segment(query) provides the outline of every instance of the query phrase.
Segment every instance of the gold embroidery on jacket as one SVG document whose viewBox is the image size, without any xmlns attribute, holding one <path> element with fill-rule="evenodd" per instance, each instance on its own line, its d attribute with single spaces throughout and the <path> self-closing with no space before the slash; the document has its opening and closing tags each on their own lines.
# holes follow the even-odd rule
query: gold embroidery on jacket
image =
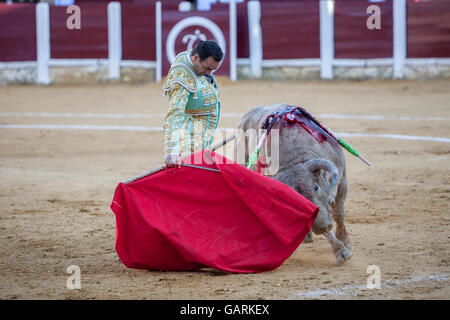
<svg viewBox="0 0 450 320">
<path fill-rule="evenodd" d="M 196 76 L 193 70 L 187 66 L 192 66 L 188 61 L 189 57 L 189 53 L 183 53 L 178 55 L 170 70 L 163 87 L 164 93 L 169 96 L 169 108 L 163 124 L 165 138 L 164 145 L 164 151 L 165 155 L 176 153 L 182 157 L 201 150 L 210 147 L 217 124 L 219 95 L 218 89 L 213 86 L 210 82 L 203 77 Z"/>
</svg>

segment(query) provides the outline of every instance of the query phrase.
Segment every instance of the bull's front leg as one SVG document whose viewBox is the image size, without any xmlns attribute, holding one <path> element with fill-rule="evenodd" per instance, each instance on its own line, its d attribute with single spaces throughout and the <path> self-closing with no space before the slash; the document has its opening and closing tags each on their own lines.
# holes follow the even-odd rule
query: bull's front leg
<svg viewBox="0 0 450 320">
<path fill-rule="evenodd" d="M 334 254 L 336 258 L 338 264 L 341 264 L 352 257 L 352 252 L 348 249 L 346 247 L 339 239 L 337 239 L 333 231 L 331 230 L 324 234 L 331 246 Z"/>
<path fill-rule="evenodd" d="M 331 213 L 337 225 L 336 230 L 336 236 L 351 252 L 352 247 L 350 239 L 344 223 L 345 213 L 344 204 L 347 194 L 348 187 L 347 180 L 345 176 L 345 170 L 344 172 L 344 176 L 339 185 L 337 193 L 335 200 L 335 204 Z"/>
</svg>

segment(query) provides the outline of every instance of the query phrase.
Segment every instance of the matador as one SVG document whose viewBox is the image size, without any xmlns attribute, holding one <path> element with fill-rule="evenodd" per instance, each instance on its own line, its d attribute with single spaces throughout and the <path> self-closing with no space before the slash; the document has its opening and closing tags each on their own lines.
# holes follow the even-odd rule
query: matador
<svg viewBox="0 0 450 320">
<path fill-rule="evenodd" d="M 219 91 L 216 80 L 211 73 L 218 68 L 223 57 L 223 52 L 215 41 L 200 41 L 192 51 L 186 51 L 178 54 L 170 69 L 163 87 L 164 92 L 169 98 L 169 107 L 163 125 L 165 138 L 164 145 L 165 163 L 169 166 L 180 164 L 182 158 L 192 153 L 202 150 L 209 149 L 213 141 L 214 134 L 218 124 L 220 112 L 220 102 Z"/>
</svg>

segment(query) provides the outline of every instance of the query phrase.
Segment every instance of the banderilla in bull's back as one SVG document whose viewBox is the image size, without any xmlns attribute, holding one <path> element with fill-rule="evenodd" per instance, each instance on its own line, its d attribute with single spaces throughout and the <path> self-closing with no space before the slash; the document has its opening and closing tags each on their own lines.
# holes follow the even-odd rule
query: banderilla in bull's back
<svg viewBox="0 0 450 320">
<path fill-rule="evenodd" d="M 314 124 L 315 124 L 320 131 L 330 138 L 334 140 L 350 153 L 355 156 L 361 159 L 365 163 L 369 166 L 371 166 L 371 162 L 366 159 L 353 147 L 342 138 L 337 136 L 334 132 L 324 125 L 319 121 L 312 115 L 302 107 L 288 106 L 283 112 L 274 114 L 268 116 L 262 127 L 264 129 L 266 129 L 261 137 L 258 142 L 258 145 L 250 156 L 247 164 L 247 168 L 251 168 L 253 164 L 257 161 L 259 154 L 261 148 L 264 141 L 269 134 L 272 128 L 282 117 L 288 113 L 296 113 L 301 115 L 307 118 Z M 215 145 L 211 148 L 212 152 L 221 147 L 227 143 L 235 139 L 236 135 L 234 134 Z"/>
<path fill-rule="evenodd" d="M 342 147 L 355 156 L 359 158 L 369 166 L 371 166 L 371 163 L 367 160 L 354 148 L 343 139 L 341 137 L 337 137 L 335 133 L 321 123 L 313 116 L 307 111 L 303 108 L 297 106 L 297 110 L 300 110 L 300 112 L 314 123 L 320 127 L 326 134 L 330 136 L 342 146 Z"/>
</svg>

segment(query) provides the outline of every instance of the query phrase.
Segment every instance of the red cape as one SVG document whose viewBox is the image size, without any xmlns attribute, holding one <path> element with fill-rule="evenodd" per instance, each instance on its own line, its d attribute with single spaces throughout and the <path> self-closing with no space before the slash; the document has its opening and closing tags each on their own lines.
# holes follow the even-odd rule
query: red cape
<svg viewBox="0 0 450 320">
<path fill-rule="evenodd" d="M 131 182 L 127 184 L 121 183 L 117 186 L 111 207 L 116 217 L 116 248 L 119 258 L 127 267 L 141 269 L 181 271 L 198 269 L 208 267 L 236 273 L 262 272 L 272 270 L 281 265 L 296 249 L 310 230 L 319 210 L 317 206 L 286 185 L 277 181 L 254 172 L 215 153 L 211 152 L 215 164 L 207 164 L 205 160 L 197 166 L 219 169 L 219 172 L 189 167 L 169 168 Z M 184 158 L 183 163 L 194 163 L 193 159 L 202 158 L 203 151 Z"/>
</svg>

